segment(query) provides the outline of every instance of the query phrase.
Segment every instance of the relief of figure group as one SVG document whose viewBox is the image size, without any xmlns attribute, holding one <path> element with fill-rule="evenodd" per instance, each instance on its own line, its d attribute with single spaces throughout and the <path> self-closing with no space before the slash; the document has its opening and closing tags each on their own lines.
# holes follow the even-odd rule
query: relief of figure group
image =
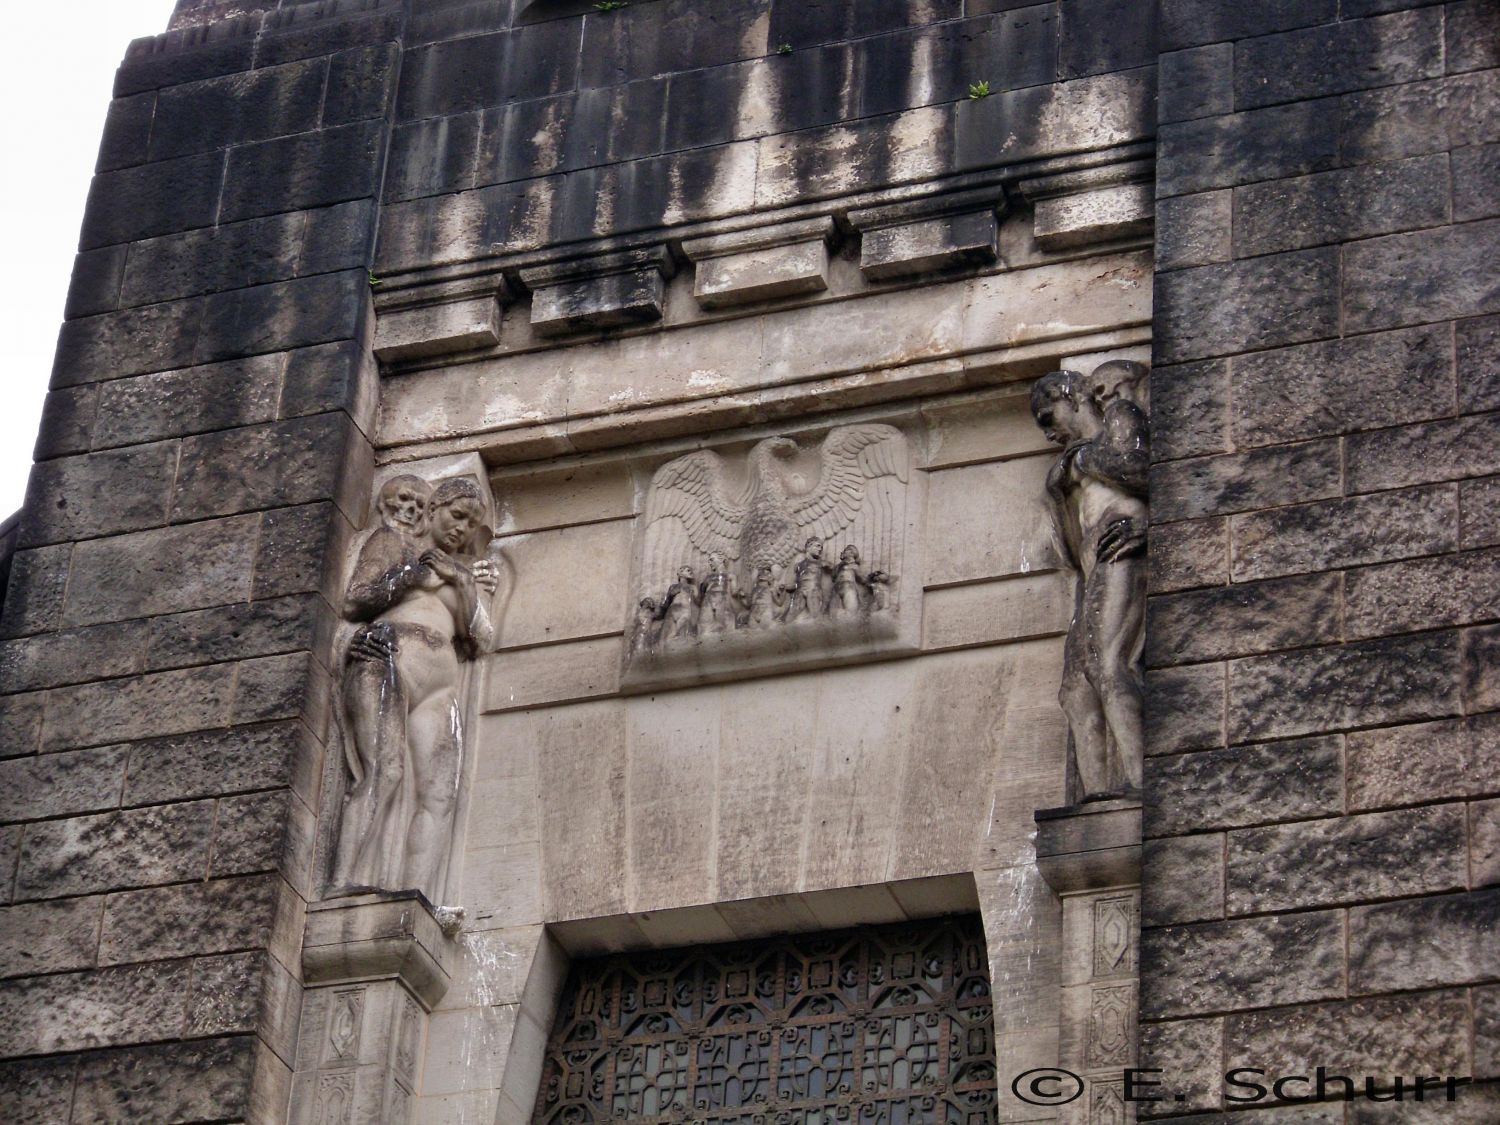
<svg viewBox="0 0 1500 1125">
<path fill-rule="evenodd" d="M 840 551 L 837 563 L 827 560 L 823 539 L 809 537 L 795 563 L 786 569 L 764 563 L 756 568 L 748 590 L 743 589 L 721 554 L 710 553 L 705 576 L 700 580 L 694 567 L 685 564 L 662 596 L 640 599 L 631 638 L 632 653 L 738 630 L 765 630 L 806 622 L 853 622 L 890 609 L 893 577 L 882 569 L 866 571 L 858 547 L 850 543 Z"/>
</svg>

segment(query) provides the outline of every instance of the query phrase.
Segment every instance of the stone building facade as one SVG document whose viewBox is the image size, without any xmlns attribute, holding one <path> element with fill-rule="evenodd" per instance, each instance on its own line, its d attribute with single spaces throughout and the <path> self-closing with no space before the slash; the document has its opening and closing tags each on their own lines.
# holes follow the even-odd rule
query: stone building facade
<svg viewBox="0 0 1500 1125">
<path fill-rule="evenodd" d="M 881 1089 L 827 1090 L 818 1118 L 764 1074 L 752 1043 L 731 1081 L 697 1062 L 682 1102 L 653 1062 L 653 1110 L 610 1054 L 600 1087 L 617 1120 L 1488 1122 L 1500 1119 L 1500 3 L 1495 0 L 182 0 L 166 34 L 130 45 L 99 153 L 25 509 L 0 540 L 10 572 L 0 616 L 0 1119 L 69 1122 L 488 1122 L 609 1119 L 566 1114 L 594 1094 L 585 1063 L 573 1089 L 557 1037 L 598 965 L 643 965 L 641 1000 L 710 946 L 730 998 L 736 952 L 822 933 L 905 981 L 927 932 L 984 963 L 946 973 L 934 1019 L 981 1028 L 897 1108 L 867 1104 Z M 1455 1102 L 1237 1103 L 1234 1069 L 1472 1078 Z M 1070 473 L 1036 418 L 1049 372 L 1071 370 L 1113 434 L 1141 433 L 1113 472 Z M 1144 611 L 1144 775 L 1130 777 L 1129 697 L 1079 675 L 1077 623 L 1115 622 L 1127 667 Z M 1108 530 L 1115 619 L 1074 572 L 1101 567 L 1055 521 L 1090 482 L 1111 481 L 1113 510 L 1150 500 Z M 799 1032 L 787 969 L 768 984 L 766 1045 Z M 892 1028 L 872 991 L 847 998 L 850 1036 Z M 1096 784 L 1086 709 L 1102 707 L 1113 755 Z M 1044 1067 L 1079 1075 L 1076 1100 L 1017 1081 Z M 686 1017 L 694 1052 L 723 1029 Z"/>
</svg>

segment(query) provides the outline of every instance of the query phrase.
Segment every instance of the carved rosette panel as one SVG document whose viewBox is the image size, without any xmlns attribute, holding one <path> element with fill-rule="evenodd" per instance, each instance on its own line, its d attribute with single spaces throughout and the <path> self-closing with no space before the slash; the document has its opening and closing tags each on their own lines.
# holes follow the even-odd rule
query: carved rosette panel
<svg viewBox="0 0 1500 1125">
<path fill-rule="evenodd" d="M 777 435 L 720 449 L 699 450 L 663 464 L 652 477 L 638 529 L 632 600 L 627 612 L 624 683 L 628 686 L 653 686 L 664 681 L 713 679 L 915 649 L 920 630 L 921 560 L 913 545 L 921 498 L 912 473 L 910 441 L 899 427 L 867 422 L 796 436 Z"/>
<path fill-rule="evenodd" d="M 409 1104 L 414 1094 L 425 1015 L 419 1004 L 396 981 L 381 981 L 348 986 L 310 989 L 305 993 L 291 1116 L 294 1125 L 344 1125 L 357 1121 L 379 1121 L 384 1125 L 400 1125 L 409 1120 Z"/>
</svg>

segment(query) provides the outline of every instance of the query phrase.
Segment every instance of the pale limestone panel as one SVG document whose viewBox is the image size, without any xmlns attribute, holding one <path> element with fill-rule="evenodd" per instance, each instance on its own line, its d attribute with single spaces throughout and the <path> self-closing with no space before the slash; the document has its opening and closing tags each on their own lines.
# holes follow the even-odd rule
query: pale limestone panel
<svg viewBox="0 0 1500 1125">
<path fill-rule="evenodd" d="M 715 900 L 713 813 L 721 722 L 721 693 L 716 688 L 632 699 L 626 712 L 628 756 L 628 880 L 630 909 L 640 912 Z"/>
<path fill-rule="evenodd" d="M 1058 807 L 1066 802 L 1065 786 L 1067 735 L 1066 723 L 1056 698 L 1061 679 L 1063 643 L 1059 638 L 1005 646 L 1011 669 L 1010 691 L 994 719 L 994 738 L 1000 749 L 991 781 L 994 798 L 976 862 L 977 866 L 1010 865 L 1029 859 L 1034 851 L 1035 826 L 1032 816 L 1034 809 Z"/>
<path fill-rule="evenodd" d="M 514 572 L 514 584 L 500 624 L 500 647 L 507 648 L 599 636 L 622 630 L 633 521 L 625 520 L 568 527 L 508 537 L 502 541 L 502 549 Z"/>
<path fill-rule="evenodd" d="M 1043 340 L 1058 340 L 1150 321 L 1153 271 L 1148 253 L 1104 256 L 975 278 L 969 287 L 962 346 L 965 350 L 1011 346 Z"/>
<path fill-rule="evenodd" d="M 979 399 L 968 397 L 926 405 L 921 410 L 927 425 L 927 468 L 935 469 L 1041 453 L 1053 449 L 1031 415 L 1028 389 L 1023 387 L 998 396 Z"/>
<path fill-rule="evenodd" d="M 490 781 L 475 781 L 472 786 L 467 838 L 473 846 L 494 846 L 540 842 L 539 800 L 535 778 L 512 778 Z"/>
<path fill-rule="evenodd" d="M 719 752 L 716 819 L 718 887 L 720 900 L 731 900 L 785 894 L 797 890 L 805 822 L 815 801 L 809 785 L 811 766 L 809 751 L 821 696 L 819 676 L 801 676 L 737 685 L 723 689 L 722 737 Z"/>
<path fill-rule="evenodd" d="M 930 651 L 1065 634 L 1072 616 L 1074 583 L 1072 572 L 1052 571 L 1001 580 L 929 591 L 924 598 L 924 649 Z"/>
<path fill-rule="evenodd" d="M 814 241 L 757 249 L 697 261 L 694 282 L 694 294 L 705 307 L 720 307 L 823 290 L 827 288 L 828 252 L 822 238 Z"/>
<path fill-rule="evenodd" d="M 519 1012 L 519 1004 L 496 1004 L 473 1007 L 463 1011 L 441 1011 L 433 1013 L 429 1022 L 426 1060 L 421 1086 L 424 1095 L 454 1094 L 469 1091 L 497 1091 L 501 1083 Z"/>
<path fill-rule="evenodd" d="M 627 760 L 624 701 L 600 701 L 538 714 L 536 732 L 542 805 L 541 826 L 545 915 L 549 920 L 617 914 L 625 910 Z"/>
<path fill-rule="evenodd" d="M 867 185 L 868 131 L 852 127 L 839 127 L 773 135 L 759 140 L 759 163 L 756 174 L 754 205 L 758 208 L 783 206 L 814 195 L 834 195 L 859 190 Z M 948 170 L 949 106 L 927 106 L 892 115 L 886 119 L 886 143 L 883 149 L 883 182 L 893 184 L 935 178 Z"/>
<path fill-rule="evenodd" d="M 616 636 L 594 640 L 500 653 L 486 659 L 483 710 L 497 712 L 581 700 L 615 693 L 619 682 L 620 641 Z"/>
<path fill-rule="evenodd" d="M 499 511 L 497 534 L 506 535 L 631 516 L 636 511 L 636 487 L 628 464 L 619 460 L 600 464 L 585 464 L 548 472 L 528 472 L 523 476 L 496 475 L 492 481 Z"/>
<path fill-rule="evenodd" d="M 542 921 L 541 845 L 535 841 L 487 848 L 468 848 L 464 856 L 461 903 L 479 926 L 513 927 Z"/>
<path fill-rule="evenodd" d="M 482 716 L 478 720 L 477 757 L 473 777 L 475 784 L 511 781 L 535 789 L 538 774 L 537 725 L 544 720 L 544 712 L 516 711 Z"/>
<path fill-rule="evenodd" d="M 1051 517 L 1045 503 L 1045 480 L 1052 458 L 1037 456 L 1001 462 L 966 466 L 929 473 L 927 583 L 932 586 L 1055 569 L 1060 561 L 1053 537 Z"/>
<path fill-rule="evenodd" d="M 491 930 L 467 930 L 459 937 L 459 954 L 452 968 L 452 982 L 436 1006 L 437 1011 L 454 1011 L 497 1004 L 520 1004 L 545 935 L 540 924 Z"/>
</svg>

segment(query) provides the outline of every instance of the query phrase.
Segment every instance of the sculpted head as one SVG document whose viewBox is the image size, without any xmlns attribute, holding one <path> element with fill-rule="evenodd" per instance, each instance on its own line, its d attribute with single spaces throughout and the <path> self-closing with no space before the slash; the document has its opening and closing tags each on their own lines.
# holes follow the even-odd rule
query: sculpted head
<svg viewBox="0 0 1500 1125">
<path fill-rule="evenodd" d="M 723 554 L 716 552 L 711 552 L 708 557 L 709 567 L 710 574 L 718 574 L 723 572 L 725 562 Z"/>
<path fill-rule="evenodd" d="M 485 511 L 484 501 L 478 485 L 468 478 L 456 477 L 441 482 L 433 491 L 428 506 L 428 517 L 432 538 L 437 546 L 450 553 L 462 551 L 483 522 Z"/>
<path fill-rule="evenodd" d="M 389 478 L 381 487 L 377 502 L 384 527 L 414 536 L 422 535 L 427 529 L 427 510 L 432 492 L 431 486 L 420 478 L 408 473 Z"/>
<path fill-rule="evenodd" d="M 824 546 L 823 541 L 818 537 L 814 536 L 807 539 L 804 546 L 804 550 L 808 558 L 817 559 L 822 557 Z"/>
<path fill-rule="evenodd" d="M 860 562 L 860 552 L 856 546 L 850 544 L 843 549 L 840 556 L 842 562 L 856 564 Z"/>
<path fill-rule="evenodd" d="M 1050 441 L 1062 445 L 1093 436 L 1099 430 L 1100 420 L 1088 381 L 1080 372 L 1064 370 L 1051 372 L 1043 376 L 1033 385 L 1030 402 L 1033 416 Z"/>
<path fill-rule="evenodd" d="M 1097 404 L 1102 408 L 1117 400 L 1123 400 L 1144 408 L 1143 402 L 1148 368 L 1143 364 L 1132 361 L 1114 360 L 1098 365 L 1089 377 L 1090 391 Z"/>
<path fill-rule="evenodd" d="M 677 576 L 680 580 L 691 583 L 695 578 L 695 573 L 694 568 L 690 565 L 684 565 L 677 571 Z"/>
</svg>

